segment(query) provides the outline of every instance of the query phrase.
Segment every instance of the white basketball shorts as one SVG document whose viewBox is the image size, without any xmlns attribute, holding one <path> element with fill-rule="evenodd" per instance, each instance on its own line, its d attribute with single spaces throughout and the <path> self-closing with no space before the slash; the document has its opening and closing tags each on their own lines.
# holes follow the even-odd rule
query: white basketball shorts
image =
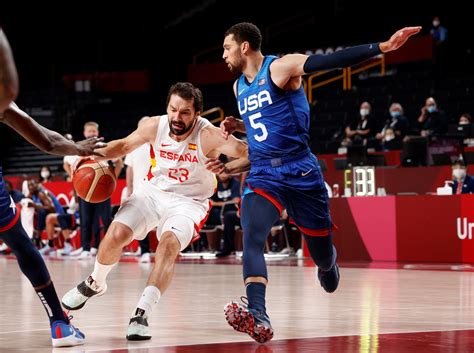
<svg viewBox="0 0 474 353">
<path fill-rule="evenodd" d="M 199 201 L 177 194 L 163 191 L 147 181 L 142 181 L 134 191 L 130 198 L 123 203 L 112 221 L 121 223 L 126 225 L 132 229 L 134 239 L 141 240 L 153 229 L 157 228 L 156 233 L 159 241 L 164 232 L 169 231 L 174 233 L 178 239 L 181 245 L 181 250 L 184 250 L 190 243 L 196 230 L 200 230 L 207 217 L 209 209 L 209 200 Z"/>
</svg>

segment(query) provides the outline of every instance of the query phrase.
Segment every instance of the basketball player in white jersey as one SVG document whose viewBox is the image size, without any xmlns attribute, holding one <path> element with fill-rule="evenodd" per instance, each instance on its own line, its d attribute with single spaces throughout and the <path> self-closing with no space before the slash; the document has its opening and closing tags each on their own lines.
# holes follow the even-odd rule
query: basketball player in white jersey
<svg viewBox="0 0 474 353">
<path fill-rule="evenodd" d="M 190 83 L 177 83 L 170 88 L 167 101 L 167 115 L 151 117 L 147 119 L 131 134 L 125 138 L 110 142 L 106 148 L 97 150 L 108 159 L 120 157 L 129 153 L 145 143 L 152 145 L 150 150 L 151 164 L 147 179 L 135 187 L 133 194 L 121 207 L 100 246 L 93 272 L 87 279 L 66 293 L 62 299 L 62 303 L 67 309 L 74 310 L 82 308 L 90 297 L 104 294 L 107 289 L 106 277 L 120 257 L 123 248 L 134 239 L 141 239 L 152 229 L 156 227 L 159 244 L 156 251 L 156 260 L 144 290 L 129 324 L 127 340 L 145 340 L 151 338 L 147 320 L 158 301 L 170 284 L 173 274 L 175 261 L 181 250 L 185 249 L 191 241 L 194 233 L 205 223 L 209 209 L 209 199 L 213 194 L 217 184 L 214 174 L 206 169 L 205 162 L 222 154 L 238 158 L 226 165 L 228 172 L 238 172 L 244 165 L 248 166 L 246 143 L 231 136 L 228 141 L 223 137 L 219 129 L 199 116 L 202 109 L 202 92 Z"/>
</svg>

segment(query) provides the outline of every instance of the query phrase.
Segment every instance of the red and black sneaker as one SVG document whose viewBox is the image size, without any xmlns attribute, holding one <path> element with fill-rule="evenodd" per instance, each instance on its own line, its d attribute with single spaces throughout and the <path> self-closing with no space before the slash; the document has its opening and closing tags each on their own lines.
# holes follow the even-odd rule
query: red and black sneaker
<svg viewBox="0 0 474 353">
<path fill-rule="evenodd" d="M 243 302 L 245 297 L 241 297 L 243 304 L 235 302 L 231 302 L 226 305 L 224 309 L 226 319 L 230 326 L 232 326 L 236 331 L 246 333 L 257 342 L 264 343 L 272 339 L 274 334 L 269 318 L 266 312 L 257 310 L 249 307 L 247 303 Z"/>
</svg>

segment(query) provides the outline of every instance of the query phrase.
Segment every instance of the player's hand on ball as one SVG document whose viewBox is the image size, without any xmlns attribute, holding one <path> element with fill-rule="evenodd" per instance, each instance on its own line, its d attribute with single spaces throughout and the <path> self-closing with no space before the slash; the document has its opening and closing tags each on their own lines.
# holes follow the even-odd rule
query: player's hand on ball
<svg viewBox="0 0 474 353">
<path fill-rule="evenodd" d="M 92 137 L 78 142 L 76 144 L 78 151 L 78 155 L 81 156 L 88 156 L 93 155 L 102 156 L 104 155 L 96 150 L 107 146 L 107 144 L 103 142 L 103 138 Z"/>
</svg>

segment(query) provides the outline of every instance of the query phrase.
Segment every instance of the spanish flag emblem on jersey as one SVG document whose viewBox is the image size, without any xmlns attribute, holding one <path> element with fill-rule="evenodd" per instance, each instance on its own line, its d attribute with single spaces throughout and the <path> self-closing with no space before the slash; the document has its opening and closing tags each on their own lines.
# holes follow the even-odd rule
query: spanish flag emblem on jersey
<svg viewBox="0 0 474 353">
<path fill-rule="evenodd" d="M 197 150 L 197 145 L 193 143 L 189 143 L 188 145 L 188 149 L 191 150 Z"/>
</svg>

